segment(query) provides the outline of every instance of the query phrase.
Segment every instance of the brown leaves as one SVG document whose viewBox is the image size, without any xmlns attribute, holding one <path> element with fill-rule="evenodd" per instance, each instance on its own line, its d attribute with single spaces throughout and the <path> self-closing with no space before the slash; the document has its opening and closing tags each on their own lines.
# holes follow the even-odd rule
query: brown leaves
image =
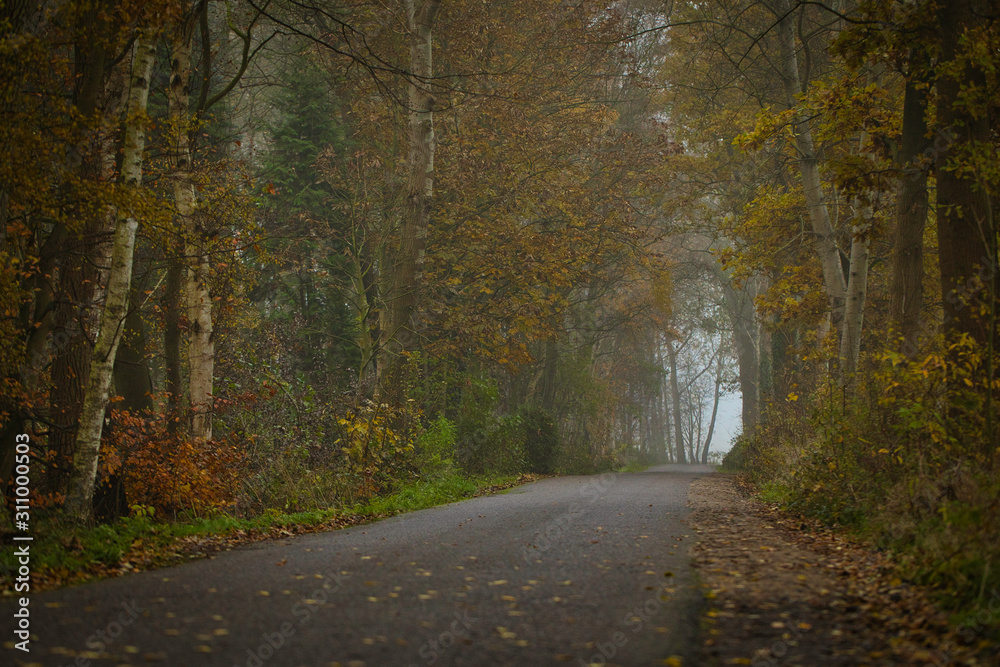
<svg viewBox="0 0 1000 667">
<path fill-rule="evenodd" d="M 779 657 L 788 664 L 831 665 L 875 664 L 894 665 L 922 664 L 945 656 L 952 664 L 975 665 L 987 650 L 968 645 L 929 601 L 925 591 L 905 583 L 895 574 L 895 565 L 885 557 L 832 531 L 809 526 L 771 507 L 739 498 L 728 477 L 720 475 L 697 481 L 690 494 L 698 540 L 693 559 L 706 588 L 710 606 L 704 619 L 710 628 L 702 655 L 721 664 L 748 664 Z"/>
</svg>

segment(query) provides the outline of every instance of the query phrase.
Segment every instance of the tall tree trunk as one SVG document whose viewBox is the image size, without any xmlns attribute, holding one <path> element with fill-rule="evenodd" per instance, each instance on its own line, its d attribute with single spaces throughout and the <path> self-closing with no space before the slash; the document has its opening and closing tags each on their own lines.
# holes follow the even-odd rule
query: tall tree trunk
<svg viewBox="0 0 1000 667">
<path fill-rule="evenodd" d="M 799 116 L 794 123 L 795 142 L 803 189 L 817 253 L 822 268 L 825 289 L 828 297 L 834 329 L 839 332 L 843 319 L 848 286 L 843 271 L 840 254 L 826 201 L 819 169 L 819 160 L 815 148 L 809 119 Z M 781 18 L 778 24 L 778 33 L 780 48 L 781 75 L 787 105 L 793 109 L 797 103 L 796 97 L 802 92 L 795 35 L 794 15 L 787 1 L 778 2 L 777 12 Z"/>
<path fill-rule="evenodd" d="M 208 287 L 210 265 L 201 230 L 197 223 L 196 194 L 192 178 L 193 160 L 190 138 L 192 127 L 190 103 L 191 52 L 194 16 L 184 20 L 173 37 L 169 97 L 169 115 L 177 133 L 174 151 L 173 186 L 175 207 L 185 235 L 185 253 L 188 264 L 184 287 L 185 302 L 189 328 L 188 334 L 189 396 L 192 419 L 190 426 L 192 437 L 208 440 L 212 437 L 213 384 L 214 368 L 214 345 L 211 296 Z"/>
<path fill-rule="evenodd" d="M 746 283 L 744 289 L 738 290 L 733 287 L 731 278 L 714 260 L 710 266 L 723 291 L 723 305 L 732 327 L 737 356 L 742 403 L 741 414 L 742 432 L 748 435 L 752 433 L 759 421 L 761 389 L 761 336 L 753 302 L 754 295 L 751 282 Z"/>
<path fill-rule="evenodd" d="M 554 414 L 556 402 L 556 386 L 559 351 L 556 341 L 553 337 L 545 341 L 544 348 L 540 403 L 542 408 L 550 415 Z"/>
<path fill-rule="evenodd" d="M 1000 281 L 991 249 L 994 230 L 990 227 L 985 190 L 977 181 L 976 170 L 961 172 L 949 164 L 955 157 L 956 150 L 942 150 L 937 153 L 936 165 L 937 183 L 937 219 L 941 280 L 944 299 L 944 332 L 953 336 L 966 334 L 985 348 L 989 339 L 995 339 L 995 332 L 989 332 L 989 325 L 981 315 L 979 305 L 994 297 Z M 970 62 L 960 73 L 944 73 L 937 81 L 937 118 L 943 132 L 954 133 L 963 154 L 958 158 L 969 163 L 967 152 L 984 150 L 990 137 L 989 114 L 980 110 L 983 99 L 974 99 L 971 103 L 967 96 L 986 90 L 986 75 Z M 957 60 L 967 30 L 981 26 L 989 3 L 966 0 L 953 0 L 941 3 L 939 15 L 940 37 L 940 62 L 945 65 Z"/>
<path fill-rule="evenodd" d="M 870 218 L 865 217 L 852 226 L 852 242 L 850 258 L 850 269 L 842 335 L 840 342 L 840 374 L 842 383 L 851 383 L 858 367 L 868 283 Z"/>
<path fill-rule="evenodd" d="M 408 85 L 409 110 L 408 114 L 409 136 L 408 175 L 406 205 L 401 227 L 399 245 L 391 266 L 392 274 L 390 291 L 387 295 L 385 325 L 380 333 L 382 338 L 378 368 L 380 383 L 389 401 L 397 404 L 402 397 L 402 355 L 418 348 L 418 313 L 423 279 L 422 275 L 430 206 L 433 195 L 434 159 L 436 144 L 433 113 L 434 99 L 431 91 L 433 71 L 432 48 L 432 29 L 442 0 L 404 0 L 410 44 L 410 73 Z"/>
<path fill-rule="evenodd" d="M 897 191 L 895 240 L 892 257 L 892 279 L 890 303 L 890 316 L 895 330 L 894 335 L 902 337 L 902 352 L 912 358 L 916 353 L 921 331 L 921 313 L 923 305 L 923 238 L 928 212 L 927 166 L 917 163 L 928 143 L 926 113 L 928 101 L 924 70 L 926 63 L 922 59 L 918 63 L 911 50 L 913 70 L 906 84 L 903 101 L 901 146 L 896 161 L 902 172 Z"/>
<path fill-rule="evenodd" d="M 102 321 L 91 360 L 88 381 L 79 420 L 71 477 L 69 481 L 65 508 L 67 513 L 81 521 L 87 521 L 91 514 L 103 422 L 118 344 L 129 301 L 135 238 L 138 221 L 132 216 L 119 216 L 116 226 Z M 141 185 L 143 151 L 145 142 L 145 112 L 148 98 L 149 80 L 155 55 L 155 35 L 144 30 L 138 43 L 128 106 L 129 111 L 124 144 L 123 180 L 125 188 L 138 189 Z"/>
<path fill-rule="evenodd" d="M 658 367 L 664 370 L 661 380 L 660 387 L 660 392 L 662 396 L 663 416 L 664 452 L 668 462 L 673 462 L 674 452 L 672 434 L 672 426 L 670 404 L 672 397 L 670 390 L 669 371 L 665 363 L 662 347 L 661 345 L 657 352 L 658 358 Z"/>
<path fill-rule="evenodd" d="M 667 340 L 667 348 L 670 371 L 670 385 L 672 405 L 677 462 L 682 464 L 687 462 L 685 451 L 683 432 L 683 428 L 681 420 L 681 407 L 679 385 L 677 375 L 677 357 L 673 339 Z"/>
<path fill-rule="evenodd" d="M 136 289 L 132 289 L 127 313 L 124 321 L 122 334 L 115 361 L 113 384 L 117 393 L 123 397 L 121 407 L 135 414 L 152 409 L 151 395 L 153 390 L 152 382 L 146 362 L 146 334 L 141 312 L 141 295 Z"/>
<path fill-rule="evenodd" d="M 62 344 L 53 347 L 53 360 L 50 372 L 52 383 L 49 397 L 51 426 L 47 444 L 49 466 L 39 487 L 44 493 L 64 493 L 70 475 L 78 421 L 84 397 L 91 357 L 88 326 L 96 323 L 90 315 L 99 278 L 95 263 L 88 260 L 95 248 L 94 240 L 106 222 L 101 215 L 81 212 L 83 227 L 72 246 L 68 244 L 62 249 L 58 271 L 58 288 L 54 302 L 53 331 Z M 106 54 L 104 40 L 109 26 L 102 1 L 88 8 L 86 19 L 89 28 L 76 33 L 73 47 L 74 67 L 74 107 L 80 118 L 84 120 L 82 132 L 67 154 L 67 173 L 76 173 L 82 182 L 97 182 L 101 177 L 102 158 L 96 122 L 100 116 L 105 77 Z"/>
<path fill-rule="evenodd" d="M 197 238 L 189 248 L 195 259 L 193 266 L 189 268 L 186 292 L 190 333 L 188 348 L 189 374 L 189 392 L 192 413 L 191 434 L 196 439 L 211 440 L 213 433 L 213 423 L 214 399 L 213 395 L 215 350 L 212 314 L 212 301 L 208 285 L 210 270 L 209 258 L 203 243 Z M 196 234 L 200 237 L 200 230 L 196 230 Z"/>
<path fill-rule="evenodd" d="M 184 266 L 180 257 L 168 257 L 168 264 L 166 269 L 164 293 L 161 302 L 164 315 L 163 330 L 165 380 L 169 414 L 176 418 L 180 416 L 184 403 L 184 389 L 182 375 L 182 341 L 181 312 L 183 293 Z M 168 429 L 172 432 L 176 430 L 180 424 L 175 418 L 168 422 Z"/>
<path fill-rule="evenodd" d="M 724 358 L 721 347 L 721 340 L 720 343 L 720 349 L 718 353 L 716 373 L 714 387 L 713 406 L 704 446 L 702 450 L 701 463 L 708 464 L 708 456 L 712 441 L 716 424 L 722 384 L 724 364 Z"/>
</svg>

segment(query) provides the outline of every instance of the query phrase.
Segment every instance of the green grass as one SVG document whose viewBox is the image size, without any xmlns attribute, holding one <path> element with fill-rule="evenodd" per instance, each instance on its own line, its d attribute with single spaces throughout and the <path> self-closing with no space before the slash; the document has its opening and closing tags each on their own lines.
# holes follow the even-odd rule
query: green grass
<svg viewBox="0 0 1000 667">
<path fill-rule="evenodd" d="M 271 529 L 317 526 L 343 518 L 352 525 L 465 499 L 500 486 L 515 485 L 518 476 L 488 476 L 468 477 L 454 471 L 448 471 L 432 479 L 412 483 L 391 494 L 349 507 L 324 509 L 294 513 L 269 510 L 258 517 L 240 518 L 220 513 L 205 517 L 189 517 L 168 522 L 156 521 L 142 511 L 136 516 L 122 518 L 113 523 L 84 527 L 68 522 L 59 515 L 38 513 L 34 516 L 30 566 L 34 577 L 33 589 L 54 587 L 108 576 L 121 568 L 124 557 L 141 558 L 143 570 L 173 564 L 185 559 L 180 541 L 187 537 L 244 539 L 248 532 L 264 538 Z M 4 549 L 0 556 L 0 591 L 8 595 L 14 583 L 10 573 L 16 571 L 14 549 Z"/>
<path fill-rule="evenodd" d="M 787 485 L 779 482 L 769 481 L 760 486 L 758 492 L 758 498 L 765 503 L 775 504 L 786 506 L 792 499 L 792 489 Z"/>
</svg>

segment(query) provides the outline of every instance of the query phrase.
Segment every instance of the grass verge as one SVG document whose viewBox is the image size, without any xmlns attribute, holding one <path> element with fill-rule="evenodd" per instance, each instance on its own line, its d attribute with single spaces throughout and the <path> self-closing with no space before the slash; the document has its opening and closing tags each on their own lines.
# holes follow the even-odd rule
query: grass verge
<svg viewBox="0 0 1000 667">
<path fill-rule="evenodd" d="M 109 524 L 86 527 L 68 523 L 61 516 L 35 516 L 31 554 L 31 593 L 94 580 L 173 565 L 252 542 L 315 532 L 323 532 L 368 523 L 396 515 L 473 497 L 492 494 L 539 479 L 538 475 L 488 476 L 468 477 L 452 472 L 405 486 L 394 493 L 353 506 L 292 513 L 273 510 L 252 518 L 239 518 L 220 513 L 212 516 L 194 517 L 167 522 L 157 521 L 141 512 Z M 0 555 L 0 596 L 15 596 L 17 564 L 13 549 L 4 549 Z"/>
</svg>

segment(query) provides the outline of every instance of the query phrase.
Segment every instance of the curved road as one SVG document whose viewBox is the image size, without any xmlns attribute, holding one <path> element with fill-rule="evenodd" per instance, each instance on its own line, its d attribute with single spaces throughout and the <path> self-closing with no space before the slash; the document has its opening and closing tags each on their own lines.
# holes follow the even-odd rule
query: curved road
<svg viewBox="0 0 1000 667">
<path fill-rule="evenodd" d="M 550 665 L 660 665 L 671 655 L 692 665 L 697 647 L 699 595 L 689 571 L 688 552 L 692 539 L 684 522 L 689 482 L 711 470 L 702 466 L 659 466 L 642 473 L 552 478 L 511 490 L 507 494 L 473 499 L 344 530 L 255 545 L 180 566 L 31 596 L 31 654 L 5 648 L 3 664 L 68 665 L 131 665 L 285 667 L 341 665 L 359 667 Z M 8 599 L 0 607 L 7 626 L 15 608 Z"/>
</svg>

